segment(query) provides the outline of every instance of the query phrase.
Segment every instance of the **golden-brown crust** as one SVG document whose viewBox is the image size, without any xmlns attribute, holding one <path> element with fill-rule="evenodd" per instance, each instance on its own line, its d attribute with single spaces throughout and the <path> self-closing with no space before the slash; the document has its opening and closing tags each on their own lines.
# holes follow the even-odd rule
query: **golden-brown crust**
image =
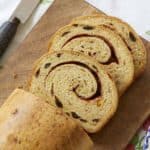
<svg viewBox="0 0 150 150">
<path fill-rule="evenodd" d="M 92 142 L 88 136 L 76 123 L 76 122 L 64 115 L 61 111 L 54 108 L 33 95 L 22 90 L 16 89 L 11 95 L 2 106 L 0 110 L 0 149 L 7 150 L 18 150 L 23 149 L 23 150 L 27 149 L 34 150 L 47 150 L 49 149 L 54 150 L 58 149 L 59 150 L 65 149 L 66 150 L 77 150 L 75 149 L 84 150 L 92 150 Z"/>
</svg>

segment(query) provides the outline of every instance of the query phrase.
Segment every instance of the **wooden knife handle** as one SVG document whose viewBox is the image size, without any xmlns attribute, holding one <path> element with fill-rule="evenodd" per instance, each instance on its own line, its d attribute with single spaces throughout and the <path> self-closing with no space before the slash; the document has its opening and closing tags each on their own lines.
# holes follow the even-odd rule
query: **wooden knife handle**
<svg viewBox="0 0 150 150">
<path fill-rule="evenodd" d="M 8 21 L 3 24 L 0 28 L 0 56 L 3 54 L 13 38 L 16 33 L 18 25 L 20 24 L 20 20 L 18 18 L 14 18 L 12 21 Z"/>
</svg>

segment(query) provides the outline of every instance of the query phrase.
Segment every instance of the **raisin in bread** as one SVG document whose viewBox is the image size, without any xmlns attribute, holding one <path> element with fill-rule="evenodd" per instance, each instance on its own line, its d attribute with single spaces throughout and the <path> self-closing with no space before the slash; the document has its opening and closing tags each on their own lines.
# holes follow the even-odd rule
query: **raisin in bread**
<svg viewBox="0 0 150 150">
<path fill-rule="evenodd" d="M 0 110 L 0 149 L 3 150 L 61 150 L 92 150 L 92 142 L 88 136 L 78 124 L 74 121 L 68 117 L 59 110 L 51 106 L 30 93 L 26 92 L 22 90 L 16 89 L 6 101 L 2 106 Z"/>
<path fill-rule="evenodd" d="M 134 64 L 135 70 L 135 78 L 139 76 L 144 70 L 146 65 L 147 57 L 146 50 L 142 41 L 138 35 L 131 26 L 119 19 L 114 17 L 101 15 L 94 15 L 90 16 L 84 16 L 76 18 L 71 22 L 75 25 L 81 24 L 84 25 L 84 24 L 95 25 L 103 25 L 108 27 L 112 30 L 116 31 L 117 34 L 122 38 L 124 42 L 127 46 L 131 53 L 133 57 Z"/>
<path fill-rule="evenodd" d="M 96 59 L 99 63 L 104 65 L 104 66 L 110 74 L 117 86 L 119 93 L 119 95 L 122 95 L 129 85 L 132 83 L 134 75 L 134 70 L 133 59 L 126 45 L 123 41 L 120 36 L 115 33 L 115 32 L 104 26 L 100 26 L 78 25 L 72 24 L 74 25 L 68 25 L 62 28 L 55 33 L 50 43 L 50 50 L 59 51 L 64 50 L 77 51 L 83 53 L 92 57 Z"/>
<path fill-rule="evenodd" d="M 86 131 L 91 133 L 96 132 L 101 129 L 104 124 L 110 119 L 115 112 L 118 104 L 118 99 L 116 87 L 113 81 L 105 71 L 102 66 L 93 59 L 82 54 L 77 52 L 62 51 L 58 52 L 49 53 L 45 55 L 37 62 L 33 72 L 33 75 L 30 81 L 29 86 L 29 90 L 34 94 L 45 99 L 48 103 L 61 109 L 69 116 L 77 120 L 77 121 Z"/>
</svg>

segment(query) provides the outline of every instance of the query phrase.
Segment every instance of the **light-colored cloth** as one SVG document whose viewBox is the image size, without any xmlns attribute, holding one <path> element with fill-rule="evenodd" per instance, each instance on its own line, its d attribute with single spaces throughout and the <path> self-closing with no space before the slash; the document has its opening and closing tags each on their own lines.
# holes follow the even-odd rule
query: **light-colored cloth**
<svg viewBox="0 0 150 150">
<path fill-rule="evenodd" d="M 124 20 L 134 27 L 139 34 L 143 37 L 148 40 L 150 40 L 150 0 L 85 0 L 92 4 L 97 8 L 98 8 L 103 11 L 109 15 L 115 16 L 120 18 Z"/>
<path fill-rule="evenodd" d="M 150 144 L 150 126 L 148 130 L 148 131 L 145 137 L 143 149 L 145 150 L 149 150 L 150 146 L 149 148 Z"/>
<path fill-rule="evenodd" d="M 150 4 L 150 0 L 96 0 L 87 0 L 91 2 L 93 1 L 95 5 L 105 12 L 111 15 L 118 16 L 125 20 L 131 24 L 135 27 L 139 34 L 143 35 L 145 38 L 150 40 L 150 10 L 149 8 Z M 52 4 L 53 0 L 41 0 L 39 5 L 27 22 L 19 27 L 19 28 L 16 35 L 11 44 L 6 52 L 7 53 L 17 48 L 17 47 L 25 37 L 31 30 L 33 26 L 37 23 L 40 18 L 45 12 L 51 4 Z M 0 26 L 4 21 L 8 20 L 12 13 L 20 2 L 20 0 L 0 0 Z M 141 150 L 144 142 L 144 137 L 146 133 L 147 128 L 141 128 L 140 130 L 133 139 L 131 143 L 129 144 L 127 149 L 133 150 L 136 149 Z M 150 118 L 146 121 L 145 125 L 146 123 L 145 127 L 150 126 Z"/>
</svg>

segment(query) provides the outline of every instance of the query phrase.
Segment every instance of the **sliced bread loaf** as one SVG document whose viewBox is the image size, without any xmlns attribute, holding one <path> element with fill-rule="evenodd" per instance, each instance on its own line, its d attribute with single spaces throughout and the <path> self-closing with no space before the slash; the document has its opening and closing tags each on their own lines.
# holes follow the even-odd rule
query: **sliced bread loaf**
<svg viewBox="0 0 150 150">
<path fill-rule="evenodd" d="M 117 107 L 118 101 L 116 86 L 112 80 L 103 68 L 97 61 L 78 52 L 61 51 L 59 52 L 49 53 L 45 55 L 37 62 L 33 72 L 33 75 L 30 81 L 29 86 L 29 90 L 34 94 L 44 99 L 52 105 L 61 109 L 69 116 L 73 118 L 88 132 L 95 132 L 101 129 L 104 125 L 112 116 L 115 112 Z"/>
<path fill-rule="evenodd" d="M 78 25 L 72 24 L 73 25 L 68 25 L 62 28 L 56 32 L 51 40 L 50 45 L 50 50 L 59 51 L 64 50 L 77 51 L 85 54 L 90 56 L 94 58 L 101 64 L 103 64 L 115 82 L 117 86 L 120 95 L 123 93 L 132 82 L 134 74 L 134 70 L 133 59 L 126 45 L 123 41 L 120 36 L 110 29 L 104 26 L 102 26 Z"/>
<path fill-rule="evenodd" d="M 116 31 L 116 32 L 122 39 L 127 46 L 131 53 L 133 57 L 134 64 L 135 70 L 135 78 L 139 76 L 144 70 L 146 65 L 147 57 L 146 50 L 142 41 L 138 35 L 132 27 L 126 23 L 119 19 L 115 17 L 100 15 L 94 15 L 90 16 L 82 16 L 74 19 L 72 22 L 75 25 L 81 24 L 84 25 L 95 25 L 95 26 L 99 25 L 103 25 L 108 27 L 112 30 Z"/>
</svg>

